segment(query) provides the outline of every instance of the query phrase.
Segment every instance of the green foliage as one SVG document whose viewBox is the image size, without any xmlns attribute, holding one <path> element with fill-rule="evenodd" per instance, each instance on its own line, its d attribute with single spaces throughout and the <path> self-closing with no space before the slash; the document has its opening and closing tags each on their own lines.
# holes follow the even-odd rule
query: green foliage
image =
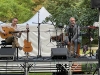
<svg viewBox="0 0 100 75">
<path fill-rule="evenodd" d="M 62 23 L 64 25 L 68 25 L 69 21 L 69 18 L 72 16 L 76 18 L 77 19 L 77 23 L 81 25 L 81 26 L 94 25 L 92 24 L 96 21 L 98 21 L 98 13 L 97 9 L 91 9 L 91 3 L 90 1 L 92 0 L 73 0 L 75 1 L 71 0 L 0 0 L 0 20 L 3 21 L 7 20 L 10 21 L 12 17 L 13 18 L 14 17 L 18 17 L 19 21 L 19 23 L 22 23 L 26 21 L 32 17 L 36 12 L 37 11 L 39 10 L 41 6 L 45 6 L 47 9 L 52 15 L 52 16 L 48 18 L 48 20 L 50 19 L 51 21 L 56 22 L 56 25 L 59 25 L 57 24 Z"/>
<path fill-rule="evenodd" d="M 62 25 L 68 25 L 69 23 L 69 18 L 71 17 L 75 17 L 77 22 L 78 25 L 79 23 L 80 27 L 88 26 L 92 26 L 94 22 L 98 22 L 99 18 L 99 14 L 98 9 L 91 9 L 91 3 L 90 1 L 92 0 L 73 0 L 75 1 L 71 0 L 47 0 L 49 1 L 46 6 L 47 10 L 53 15 L 49 17 L 45 20 L 48 21 L 49 21 L 49 20 L 53 22 L 54 24 L 55 22 L 55 26 L 59 26 L 60 22 Z M 95 40 L 92 42 L 97 44 L 98 34 L 99 33 L 95 32 L 95 38 L 92 38 Z M 86 41 L 83 41 L 82 40 L 83 44 L 87 43 L 86 38 L 85 40 L 84 38 L 82 39 Z M 82 32 L 86 32 L 87 29 L 83 29 L 85 30 L 82 30 Z"/>
<path fill-rule="evenodd" d="M 31 5 L 33 4 L 31 2 L 33 1 L 29 0 L 28 1 L 27 3 L 27 0 L 19 0 L 21 1 L 13 0 L 0 0 L 0 17 L 1 15 L 0 20 L 3 21 L 8 20 L 9 21 L 14 17 L 18 17 L 19 21 L 19 23 L 21 23 L 25 21 L 30 18 L 33 14 L 31 9 L 30 6 Z M 29 6 L 29 4 L 30 4 L 30 5 Z"/>
<path fill-rule="evenodd" d="M 94 10 L 90 8 L 90 1 L 89 0 L 85 1 L 87 0 L 74 0 L 76 1 L 70 0 L 56 0 L 58 1 L 54 0 L 49 0 L 49 4 L 48 2 L 47 6 L 48 4 L 47 8 L 52 15 L 50 18 L 50 20 L 54 21 L 55 23 L 56 21 L 56 24 L 62 23 L 64 26 L 66 23 L 66 26 L 69 22 L 69 18 L 72 16 L 76 18 L 77 19 L 77 23 L 83 26 L 94 25 L 92 24 L 96 21 L 98 21 L 98 13 L 96 9 Z M 85 4 L 86 3 L 88 4 Z"/>
<path fill-rule="evenodd" d="M 86 64 L 82 64 L 82 71 L 86 72 L 90 72 L 91 73 L 95 71 L 98 65 L 95 63 L 90 63 L 92 64 L 88 63 Z"/>
</svg>

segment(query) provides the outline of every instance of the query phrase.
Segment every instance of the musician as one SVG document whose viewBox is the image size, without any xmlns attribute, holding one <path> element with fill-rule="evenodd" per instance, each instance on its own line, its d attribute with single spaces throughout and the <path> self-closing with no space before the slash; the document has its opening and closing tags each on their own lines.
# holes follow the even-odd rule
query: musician
<svg viewBox="0 0 100 75">
<path fill-rule="evenodd" d="M 65 34 L 67 35 L 66 38 L 65 42 L 66 42 L 68 46 L 72 46 L 70 45 L 74 44 L 74 54 L 77 55 L 76 53 L 77 51 L 78 43 L 80 43 L 80 38 L 79 37 L 80 31 L 80 27 L 77 25 L 74 17 L 72 17 L 69 19 L 69 23 L 70 22 L 68 26 L 65 27 Z"/>
<path fill-rule="evenodd" d="M 18 47 L 20 51 L 21 49 L 22 51 L 22 48 L 18 42 L 18 38 L 20 38 L 22 33 L 20 32 L 19 33 L 15 33 L 11 34 L 14 36 L 8 37 L 5 39 L 6 43 L 12 43 L 12 48 L 14 48 Z M 19 31 L 19 29 L 17 27 L 18 19 L 17 18 L 13 18 L 12 21 L 12 23 L 8 23 L 4 25 L 1 25 L 0 28 L 1 33 L 6 34 L 4 35 L 8 34 L 4 31 L 3 31 L 2 27 L 5 27 L 12 28 L 16 31 Z"/>
</svg>

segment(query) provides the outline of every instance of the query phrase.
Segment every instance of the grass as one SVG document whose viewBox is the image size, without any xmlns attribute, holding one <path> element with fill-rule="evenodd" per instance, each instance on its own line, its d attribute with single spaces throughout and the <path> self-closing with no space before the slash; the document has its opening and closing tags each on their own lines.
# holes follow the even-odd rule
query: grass
<svg viewBox="0 0 100 75">
<path fill-rule="evenodd" d="M 52 73 L 46 73 L 42 72 L 44 73 L 30 73 L 27 75 L 52 75 Z M 4 74 L 9 75 L 15 75 L 13 74 L 19 75 L 23 75 L 25 73 L 19 73 L 13 72 L 15 73 L 0 73 L 0 75 L 2 74 L 6 75 Z"/>
<path fill-rule="evenodd" d="M 29 73 L 29 75 L 52 75 L 52 73 Z"/>
</svg>

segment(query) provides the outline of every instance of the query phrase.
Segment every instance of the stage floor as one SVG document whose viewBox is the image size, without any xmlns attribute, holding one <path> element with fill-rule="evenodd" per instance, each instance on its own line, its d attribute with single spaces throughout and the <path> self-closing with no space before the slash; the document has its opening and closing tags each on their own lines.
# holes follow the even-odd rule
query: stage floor
<svg viewBox="0 0 100 75">
<path fill-rule="evenodd" d="M 26 68 L 30 71 L 28 72 L 56 72 L 57 70 L 57 64 L 59 64 L 63 65 L 66 69 L 66 70 L 70 70 L 69 67 L 71 67 L 73 63 L 77 63 L 77 66 L 81 64 L 88 64 L 93 63 L 91 64 L 96 63 L 98 63 L 98 59 L 94 58 L 96 57 L 91 57 L 87 56 L 89 57 L 85 57 L 81 56 L 83 57 L 74 58 L 60 59 L 50 59 L 52 58 L 48 56 L 42 57 L 29 56 L 28 59 L 25 55 L 24 57 L 19 57 L 18 59 L 12 60 L 0 60 L 0 72 L 6 72 L 4 71 L 9 72 L 13 72 L 11 71 L 16 72 L 25 72 Z M 67 65 L 67 67 L 64 66 Z"/>
</svg>

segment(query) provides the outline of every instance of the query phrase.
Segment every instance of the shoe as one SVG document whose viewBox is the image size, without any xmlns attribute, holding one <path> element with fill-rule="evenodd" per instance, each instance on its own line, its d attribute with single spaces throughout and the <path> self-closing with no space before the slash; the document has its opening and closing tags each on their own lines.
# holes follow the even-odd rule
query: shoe
<svg viewBox="0 0 100 75">
<path fill-rule="evenodd" d="M 18 48 L 20 49 L 18 50 L 22 50 L 23 47 L 19 46 Z"/>
</svg>

